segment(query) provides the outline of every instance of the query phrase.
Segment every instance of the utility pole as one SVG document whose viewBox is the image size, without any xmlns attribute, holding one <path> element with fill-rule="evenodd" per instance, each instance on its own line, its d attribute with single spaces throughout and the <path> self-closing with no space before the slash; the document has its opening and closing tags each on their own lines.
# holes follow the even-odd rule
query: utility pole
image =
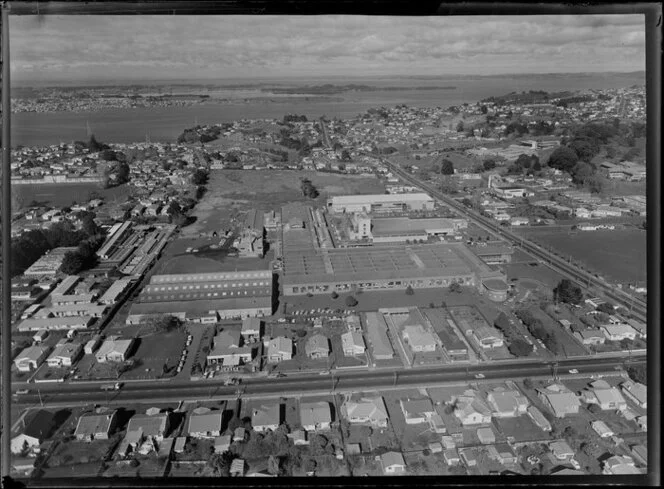
<svg viewBox="0 0 664 489">
<path fill-rule="evenodd" d="M 11 186 L 11 163 L 10 120 L 11 116 L 10 95 L 9 36 L 8 16 L 10 7 L 9 2 L 4 1 L 1 8 L 0 39 L 1 106 L 2 128 L 1 134 L 2 156 L 1 176 L 2 209 L 1 214 L 2 224 L 2 236 L 1 240 L 2 256 L 2 293 L 0 297 L 2 309 L 1 322 L 2 335 L 1 339 L 2 387 L 0 395 L 2 405 L 1 422 L 2 430 L 0 434 L 0 477 L 10 476 L 11 466 L 11 445 L 10 441 L 11 419 L 11 283 Z"/>
</svg>

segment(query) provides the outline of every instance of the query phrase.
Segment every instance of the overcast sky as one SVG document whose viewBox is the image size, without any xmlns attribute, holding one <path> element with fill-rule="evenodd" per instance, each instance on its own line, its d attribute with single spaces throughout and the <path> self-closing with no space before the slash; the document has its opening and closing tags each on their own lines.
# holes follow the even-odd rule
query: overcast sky
<svg viewBox="0 0 664 489">
<path fill-rule="evenodd" d="M 596 72 L 645 70 L 645 31 L 643 15 L 603 15 L 598 16 L 396 17 L 338 16 L 78 16 L 17 17 L 11 17 L 11 52 L 12 72 L 15 80 L 64 80 L 79 81 L 105 79 L 179 79 L 351 75 L 411 75 Z"/>
</svg>

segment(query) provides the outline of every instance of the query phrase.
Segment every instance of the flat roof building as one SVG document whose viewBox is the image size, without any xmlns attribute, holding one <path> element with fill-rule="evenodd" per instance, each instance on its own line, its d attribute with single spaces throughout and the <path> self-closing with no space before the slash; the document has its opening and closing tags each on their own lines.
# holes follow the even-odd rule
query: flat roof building
<svg viewBox="0 0 664 489">
<path fill-rule="evenodd" d="M 18 331 L 60 330 L 84 329 L 90 326 L 95 320 L 95 318 L 91 316 L 69 316 L 67 317 L 29 318 L 21 321 L 17 327 Z"/>
<path fill-rule="evenodd" d="M 402 194 L 377 194 L 357 195 L 335 196 L 327 200 L 327 208 L 332 212 L 338 213 L 345 212 L 368 212 L 377 213 L 394 211 L 415 210 L 433 210 L 435 200 L 426 193 L 406 193 Z"/>
<path fill-rule="evenodd" d="M 372 347 L 372 356 L 377 360 L 381 360 L 392 359 L 394 355 L 394 351 L 389 338 L 387 335 L 387 327 L 388 327 L 382 314 L 374 312 L 369 312 L 364 315 L 364 321 L 366 326 L 369 342 Z"/>
<path fill-rule="evenodd" d="M 24 271 L 24 275 L 29 276 L 34 276 L 49 275 L 54 276 L 62 264 L 65 254 L 69 252 L 74 252 L 79 249 L 76 247 L 58 247 L 47 252 L 27 269 Z"/>
</svg>

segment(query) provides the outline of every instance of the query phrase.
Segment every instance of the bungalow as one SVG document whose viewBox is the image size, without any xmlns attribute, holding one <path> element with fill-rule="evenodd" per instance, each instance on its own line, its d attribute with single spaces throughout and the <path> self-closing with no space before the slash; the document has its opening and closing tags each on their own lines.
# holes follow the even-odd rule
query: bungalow
<svg viewBox="0 0 664 489">
<path fill-rule="evenodd" d="M 50 350 L 50 347 L 35 346 L 31 346 L 26 348 L 14 359 L 14 363 L 17 369 L 22 372 L 29 372 L 38 368 L 47 356 Z"/>
<path fill-rule="evenodd" d="M 405 473 L 406 469 L 406 464 L 402 454 L 398 452 L 387 452 L 380 456 L 379 458 L 384 474 L 389 475 L 394 475 L 401 474 Z"/>
<path fill-rule="evenodd" d="M 36 458 L 30 457 L 11 457 L 11 469 L 13 473 L 20 475 L 27 476 L 31 475 L 34 469 Z"/>
<path fill-rule="evenodd" d="M 489 445 L 495 443 L 496 439 L 495 434 L 491 428 L 492 427 L 484 427 L 477 429 L 477 436 L 481 444 Z"/>
<path fill-rule="evenodd" d="M 190 417 L 187 431 L 188 435 L 194 438 L 209 438 L 218 437 L 221 435 L 222 427 L 222 411 L 210 411 L 210 412 L 198 414 L 194 413 Z"/>
<path fill-rule="evenodd" d="M 604 461 L 602 471 L 603 475 L 617 475 L 638 474 L 642 474 L 641 470 L 636 468 L 633 458 L 629 456 L 614 455 Z"/>
<path fill-rule="evenodd" d="M 484 325 L 471 330 L 470 333 L 480 347 L 484 349 L 490 349 L 502 347 L 504 344 L 504 339 L 500 331 L 492 327 Z"/>
<path fill-rule="evenodd" d="M 273 404 L 262 405 L 258 408 L 253 410 L 252 415 L 252 426 L 255 431 L 260 432 L 269 431 L 267 430 L 275 431 L 281 423 L 281 406 L 278 402 Z"/>
<path fill-rule="evenodd" d="M 84 347 L 84 353 L 87 354 L 93 354 L 99 346 L 101 342 L 101 336 L 99 335 L 95 335 L 92 339 L 87 342 Z"/>
<path fill-rule="evenodd" d="M 558 460 L 570 461 L 574 457 L 575 453 L 573 449 L 569 445 L 566 441 L 562 440 L 557 440 L 549 444 L 549 448 L 554 457 Z"/>
<path fill-rule="evenodd" d="M 411 399 L 404 400 L 400 400 L 400 405 L 407 424 L 415 424 L 426 423 L 436 412 L 432 404 L 430 399 L 426 398 L 425 399 L 409 400 Z"/>
<path fill-rule="evenodd" d="M 39 330 L 38 332 L 33 335 L 33 341 L 38 344 L 42 343 L 44 340 L 49 334 L 50 333 L 46 330 Z"/>
<path fill-rule="evenodd" d="M 232 437 L 232 441 L 235 442 L 240 441 L 244 441 L 246 436 L 246 429 L 243 427 L 237 427 L 234 431 Z"/>
<path fill-rule="evenodd" d="M 355 331 L 349 331 L 341 335 L 342 344 L 342 348 L 345 356 L 355 356 L 364 354 L 366 348 L 363 336 L 362 336 L 361 332 Z"/>
<path fill-rule="evenodd" d="M 276 363 L 284 361 L 291 360 L 293 353 L 293 344 L 291 338 L 281 337 L 281 336 L 270 340 L 268 344 L 268 361 L 272 363 Z"/>
<path fill-rule="evenodd" d="M 631 381 L 633 380 L 628 380 L 621 384 L 621 388 L 624 395 L 630 400 L 645 410 L 647 407 L 647 389 L 646 385 L 636 382 Z"/>
<path fill-rule="evenodd" d="M 496 389 L 489 393 L 487 397 L 488 402 L 493 411 L 492 415 L 499 418 L 516 417 L 525 414 L 529 404 L 528 399 L 516 390 L 500 390 Z"/>
<path fill-rule="evenodd" d="M 79 343 L 65 343 L 56 346 L 51 354 L 46 361 L 49 367 L 54 368 L 66 366 L 67 367 L 71 367 L 82 355 L 82 345 Z"/>
<path fill-rule="evenodd" d="M 600 420 L 595 421 L 591 422 L 591 428 L 602 438 L 608 438 L 614 435 L 614 432 L 608 426 L 605 422 Z"/>
<path fill-rule="evenodd" d="M 432 334 L 425 330 L 423 326 L 419 324 L 409 325 L 404 327 L 402 334 L 403 339 L 410 347 L 413 352 L 434 352 L 437 344 Z"/>
<path fill-rule="evenodd" d="M 327 337 L 320 334 L 315 334 L 308 340 L 305 346 L 305 350 L 306 354 L 309 358 L 315 359 L 328 358 L 329 354 L 329 341 Z"/>
<path fill-rule="evenodd" d="M 606 337 L 604 333 L 599 330 L 593 329 L 587 329 L 573 333 L 575 334 L 573 335 L 578 339 L 585 345 L 600 345 L 605 343 Z"/>
<path fill-rule="evenodd" d="M 286 435 L 287 437 L 293 441 L 294 445 L 298 446 L 301 445 L 307 445 L 310 443 L 307 439 L 307 432 L 304 430 L 296 430 Z"/>
<path fill-rule="evenodd" d="M 170 414 L 167 412 L 163 413 L 150 415 L 148 414 L 138 414 L 133 416 L 129 421 L 127 431 L 141 431 L 146 438 L 154 438 L 160 441 L 163 439 L 170 428 Z"/>
<path fill-rule="evenodd" d="M 364 424 L 369 424 L 373 426 L 385 428 L 387 426 L 388 416 L 386 407 L 382 396 L 378 396 L 371 398 L 362 398 L 359 402 L 355 402 L 348 400 L 342 405 L 341 410 L 342 415 L 351 423 Z"/>
<path fill-rule="evenodd" d="M 96 359 L 99 363 L 114 362 L 118 363 L 125 361 L 128 357 L 132 348 L 133 348 L 135 340 L 133 338 L 127 339 L 120 339 L 114 336 L 111 336 L 105 340 L 95 354 Z"/>
<path fill-rule="evenodd" d="M 498 444 L 492 445 L 488 448 L 489 456 L 503 465 L 513 465 L 518 463 L 518 457 L 514 453 L 511 447 L 506 443 L 496 443 Z"/>
<path fill-rule="evenodd" d="M 456 399 L 456 408 L 454 412 L 455 416 L 459 419 L 464 426 L 480 424 L 487 424 L 491 422 L 491 411 L 482 401 L 475 396 L 462 396 Z"/>
<path fill-rule="evenodd" d="M 23 455 L 36 456 L 40 451 L 40 446 L 43 441 L 50 437 L 54 430 L 54 414 L 41 408 L 40 410 L 29 412 L 21 419 L 22 423 L 22 430 L 18 435 L 11 439 L 10 446 L 11 453 L 15 455 Z"/>
<path fill-rule="evenodd" d="M 303 428 L 308 431 L 329 430 L 332 419 L 331 414 L 331 408 L 328 402 L 320 401 L 322 402 L 305 403 L 301 403 L 300 408 L 300 419 Z"/>
<path fill-rule="evenodd" d="M 623 410 L 627 408 L 627 404 L 624 398 L 621 394 L 618 388 L 610 386 L 605 380 L 598 380 L 591 383 L 589 388 L 582 393 L 582 399 L 587 403 L 592 404 L 596 404 L 603 410 Z"/>
<path fill-rule="evenodd" d="M 607 324 L 600 327 L 607 339 L 611 341 L 620 341 L 625 339 L 634 340 L 638 334 L 637 331 L 628 324 Z"/>
<path fill-rule="evenodd" d="M 473 467 L 477 466 L 477 454 L 474 448 L 463 448 L 458 450 L 461 459 L 467 467 Z"/>
<path fill-rule="evenodd" d="M 232 461 L 230 469 L 230 477 L 239 477 L 244 476 L 245 470 L 245 460 L 237 458 Z"/>
<path fill-rule="evenodd" d="M 117 422 L 117 418 L 116 411 L 112 411 L 109 415 L 108 413 L 81 416 L 78 421 L 74 434 L 78 440 L 87 441 L 102 439 L 107 439 L 116 426 Z"/>
<path fill-rule="evenodd" d="M 636 421 L 638 425 L 643 431 L 647 431 L 647 415 L 643 415 L 636 418 Z"/>
<path fill-rule="evenodd" d="M 579 410 L 580 404 L 579 400 L 575 394 L 562 384 L 553 384 L 542 389 L 537 389 L 538 396 L 544 403 L 553 412 L 556 417 L 564 417 L 569 414 L 577 414 Z"/>
</svg>

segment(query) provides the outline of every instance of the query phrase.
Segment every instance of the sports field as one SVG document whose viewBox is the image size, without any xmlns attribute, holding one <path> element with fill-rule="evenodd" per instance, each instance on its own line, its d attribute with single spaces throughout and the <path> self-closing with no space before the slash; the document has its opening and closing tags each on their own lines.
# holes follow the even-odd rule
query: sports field
<svg viewBox="0 0 664 489">
<path fill-rule="evenodd" d="M 552 248 L 562 256 L 567 257 L 582 264 L 591 271 L 599 274 L 608 280 L 626 283 L 645 282 L 647 277 L 646 240 L 646 231 L 635 228 L 613 230 L 579 231 L 574 234 L 566 232 L 553 232 L 546 229 L 529 228 L 520 231 L 530 239 L 542 245 Z"/>
</svg>

